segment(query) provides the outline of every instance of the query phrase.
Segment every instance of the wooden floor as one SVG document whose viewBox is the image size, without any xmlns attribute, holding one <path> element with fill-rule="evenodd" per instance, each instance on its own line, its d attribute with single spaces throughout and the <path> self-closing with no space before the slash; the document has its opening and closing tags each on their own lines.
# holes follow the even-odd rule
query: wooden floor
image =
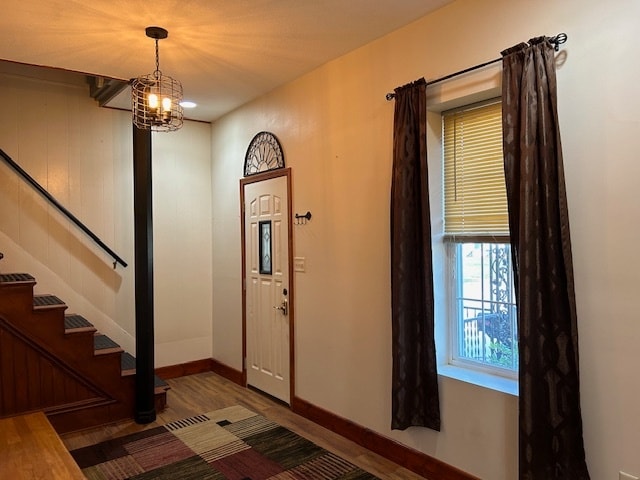
<svg viewBox="0 0 640 480">
<path fill-rule="evenodd" d="M 367 450 L 352 442 L 310 421 L 291 412 L 289 408 L 257 392 L 243 388 L 211 372 L 207 372 L 166 381 L 172 387 L 168 394 L 167 408 L 159 414 L 156 422 L 145 426 L 138 425 L 133 422 L 123 422 L 95 429 L 62 435 L 62 439 L 66 447 L 71 450 L 187 417 L 235 405 L 242 405 L 309 439 L 318 445 L 339 455 L 382 479 L 397 480 L 416 480 L 424 478 Z"/>
</svg>

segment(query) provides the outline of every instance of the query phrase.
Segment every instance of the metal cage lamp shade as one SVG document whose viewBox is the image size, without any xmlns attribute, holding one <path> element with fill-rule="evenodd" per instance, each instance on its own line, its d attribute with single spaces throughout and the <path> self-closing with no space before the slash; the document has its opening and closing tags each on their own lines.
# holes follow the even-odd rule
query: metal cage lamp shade
<svg viewBox="0 0 640 480">
<path fill-rule="evenodd" d="M 138 77 L 132 80 L 131 86 L 132 94 L 132 110 L 133 122 L 136 128 L 162 132 L 175 131 L 182 127 L 184 113 L 180 103 L 184 97 L 181 83 L 171 77 L 162 74 L 159 68 L 159 56 L 158 41 L 168 37 L 168 31 L 160 27 L 146 27 L 146 35 L 155 40 L 156 68 L 153 73 Z"/>
</svg>

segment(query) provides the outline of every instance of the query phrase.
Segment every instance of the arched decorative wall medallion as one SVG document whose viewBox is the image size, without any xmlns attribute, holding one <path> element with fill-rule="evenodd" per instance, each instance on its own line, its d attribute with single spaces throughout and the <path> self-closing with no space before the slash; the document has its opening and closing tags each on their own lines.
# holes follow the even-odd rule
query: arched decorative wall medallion
<svg viewBox="0 0 640 480">
<path fill-rule="evenodd" d="M 284 157 L 281 146 L 275 135 L 269 132 L 263 131 L 255 135 L 249 145 L 245 156 L 244 173 L 244 177 L 272 170 L 285 168 Z"/>
</svg>

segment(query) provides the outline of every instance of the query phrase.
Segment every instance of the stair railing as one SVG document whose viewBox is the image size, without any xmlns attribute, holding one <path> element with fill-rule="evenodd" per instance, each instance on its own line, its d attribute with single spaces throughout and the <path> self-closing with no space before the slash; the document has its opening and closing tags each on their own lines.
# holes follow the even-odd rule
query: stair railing
<svg viewBox="0 0 640 480">
<path fill-rule="evenodd" d="M 113 266 L 115 270 L 117 263 L 127 268 L 127 263 L 109 247 L 94 233 L 67 209 L 33 178 L 23 169 L 8 155 L 0 148 L 0 156 L 10 167 L 58 210 L 87 235 L 99 246 L 114 259 Z"/>
</svg>

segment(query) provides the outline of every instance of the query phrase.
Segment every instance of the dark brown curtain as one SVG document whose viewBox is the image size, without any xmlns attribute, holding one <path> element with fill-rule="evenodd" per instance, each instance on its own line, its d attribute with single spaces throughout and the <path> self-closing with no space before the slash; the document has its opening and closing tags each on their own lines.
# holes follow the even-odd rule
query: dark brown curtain
<svg viewBox="0 0 640 480">
<path fill-rule="evenodd" d="M 391 274 L 392 296 L 392 349 L 393 359 L 392 382 L 392 428 L 403 430 L 411 426 L 423 426 L 440 431 L 440 418 L 434 334 L 434 309 L 430 209 L 429 205 L 426 138 L 426 83 L 423 78 L 413 83 L 396 89 L 395 96 L 392 184 L 391 189 Z"/>
<path fill-rule="evenodd" d="M 532 480 L 589 479 L 585 458 L 580 404 L 578 338 L 570 233 L 557 111 L 554 48 L 544 36 L 503 51 L 503 140 L 510 229 L 518 313 L 519 363 L 519 478 Z"/>
</svg>

